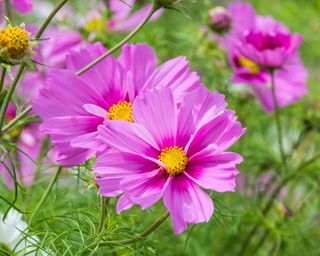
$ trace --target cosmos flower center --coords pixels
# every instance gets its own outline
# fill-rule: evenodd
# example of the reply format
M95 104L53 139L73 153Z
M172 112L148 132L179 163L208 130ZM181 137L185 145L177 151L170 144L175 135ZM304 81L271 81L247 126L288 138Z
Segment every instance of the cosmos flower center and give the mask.
M239 65L242 67L244 67L248 69L250 74L254 75L259 73L260 72L260 68L259 65L252 61L242 56L240 56L238 60Z
M129 102L125 101L121 101L117 103L112 105L109 110L109 119L112 120L122 120L130 122L134 122L132 112L132 104Z
M25 30L17 26L11 27L13 26L8 26L7 28L0 30L0 47L6 50L12 57L17 59L22 58L25 54L25 53L29 46L29 33Z
M166 167L166 172L170 175L172 176L177 175L181 173L185 170L186 170L189 160L186 154L182 148L180 147L174 146L176 147L168 147L163 150L162 151L158 158ZM163 169L162 166L161 169Z

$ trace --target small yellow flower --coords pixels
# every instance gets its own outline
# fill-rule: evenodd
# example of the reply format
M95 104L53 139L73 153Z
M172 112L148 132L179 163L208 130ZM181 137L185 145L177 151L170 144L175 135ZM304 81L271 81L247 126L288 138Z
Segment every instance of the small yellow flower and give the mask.
M9 25L9 26L1 30L0 31L0 56L1 62L13 64L20 62L33 56L35 52L31 51L34 46L30 41L30 33L26 31L23 27Z

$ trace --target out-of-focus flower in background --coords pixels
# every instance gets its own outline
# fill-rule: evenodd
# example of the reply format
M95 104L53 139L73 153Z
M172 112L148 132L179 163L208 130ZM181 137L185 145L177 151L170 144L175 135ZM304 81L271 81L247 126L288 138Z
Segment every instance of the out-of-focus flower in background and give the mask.
M0 212L0 247L9 253L14 253L14 255L20 256L29 255L33 256L38 255L48 255L46 252L40 249L36 246L39 242L39 238L36 236L30 236L28 233L28 226L26 222L22 218L22 214L13 209L11 209L4 220L3 219L4 216L2 212Z

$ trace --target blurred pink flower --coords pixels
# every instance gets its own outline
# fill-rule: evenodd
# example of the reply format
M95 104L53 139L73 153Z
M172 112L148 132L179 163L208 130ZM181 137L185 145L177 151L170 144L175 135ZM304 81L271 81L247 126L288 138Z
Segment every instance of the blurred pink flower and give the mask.
M271 89L271 85L270 68L275 69L275 92L278 105L281 107L289 105L301 99L308 91L306 85L308 74L301 61L297 49L302 39L299 34L292 35L288 29L281 23L268 16L256 16L253 8L247 3L238 2L229 4L228 9L233 14L233 30L226 36L225 45L228 49L229 59L234 72L232 79L234 83L246 83L250 84L261 103L265 111L269 112L274 110L274 106ZM243 15L244 12L251 14L247 16Z
M74 73L107 51L100 43L92 45L87 44L80 52L71 51L67 57L67 70L55 69L51 70L47 82L47 87L40 90L40 96L33 101L33 107L35 111L44 121L41 127L42 131L49 134L58 152L57 162L62 165L74 165L85 161L94 156L97 151L105 149L105 145L98 140L97 127L106 120L118 119L132 121L132 105L137 95L148 88L163 87L170 87L174 89L177 98L181 98L186 93L193 90L199 86L202 86L196 73L189 70L189 64L185 57L179 57L172 59L157 67L157 58L152 48L144 44L125 45L118 59L110 56L99 63L80 76L76 76Z
M176 234L183 232L187 227L187 223L193 223L208 222L214 210L213 202L208 194L199 187L220 192L232 192L236 189L235 178L239 171L234 167L242 161L242 157L234 152L223 152L236 142L245 132L235 115L233 111L227 110L223 95L216 92L211 93L201 86L195 91L189 94L179 103L175 98L173 92L168 88L154 89L139 96L133 104L133 115L135 123L129 123L122 121L106 122L99 127L100 138L115 150L98 156L94 169L96 173L96 181L100 188L100 194L108 197L123 194L116 205L118 213L131 207L135 204L140 205L144 210L154 204L163 197L163 201L171 216Z
M13 188L13 179L10 174L8 170L10 170L13 176L13 169L12 164L13 164L16 174L18 182L22 182L22 184L26 185L30 185L33 180L33 176L37 166L37 161L41 148L41 143L44 139L44 135L39 131L39 125L36 123L31 123L24 126L23 130L13 130L8 134L13 143L14 142L18 143L15 145L16 149L7 147L9 156L2 152L1 160L2 158L4 163L0 163L0 175L4 177L6 184L8 188ZM16 109L13 103L10 103L6 116L6 120L9 121L15 117L16 113ZM13 157L15 153L16 157Z
M299 34L293 34L281 23L268 16L258 16L256 19L256 25L254 29L244 31L236 45L240 55L248 59L265 68L273 68L278 69L283 67L291 57L295 55L302 41L302 36Z

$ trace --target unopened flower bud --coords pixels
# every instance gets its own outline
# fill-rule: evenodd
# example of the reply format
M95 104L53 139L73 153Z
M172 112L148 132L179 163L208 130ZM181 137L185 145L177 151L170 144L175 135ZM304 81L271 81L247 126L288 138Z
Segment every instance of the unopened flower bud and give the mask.
M35 53L31 50L34 46L30 41L30 33L26 31L23 27L9 25L9 26L5 28L0 30L0 61L4 63L11 64L19 63L20 62L32 57Z
M219 34L221 34L225 33L229 31L232 25L232 17L231 15L225 8L221 7L217 7L212 9L209 11L209 19L208 23L210 28L215 32Z

